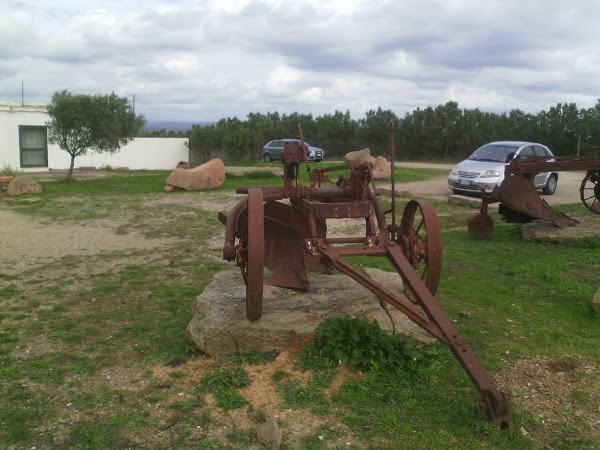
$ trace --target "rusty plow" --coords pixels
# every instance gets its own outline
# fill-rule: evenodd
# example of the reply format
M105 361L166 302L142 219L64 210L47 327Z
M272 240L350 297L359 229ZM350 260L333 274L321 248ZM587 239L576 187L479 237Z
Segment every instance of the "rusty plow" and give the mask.
M514 158L505 165L505 178L501 185L494 188L490 194L482 193L482 201L480 212L468 220L468 230L473 236L483 238L487 237L492 233L494 224L492 219L488 214L488 205L499 202L499 212L507 223L527 223L537 219L547 221L560 228L576 225L579 221L555 210L540 196L532 181L536 175L542 172L577 171L587 172L580 186L580 198L584 206L593 213L600 214L600 157L584 157L566 156L564 157L554 157L548 160L542 157Z
M396 308L435 338L449 347L482 396L480 406L490 420L502 429L514 426L506 395L500 392L471 349L434 297L439 285L442 265L442 239L436 211L428 200L412 200L408 202L397 225L395 218L395 199L392 194L392 218L390 224L376 191L370 163L356 163L313 171L310 187L301 185L298 180L298 171L301 163L307 164L303 139L300 144L288 143L283 151L284 179L282 187L238 187L237 192L246 195L227 215L220 214L219 219L226 225L223 258L239 265L246 287L246 315L251 322L261 318L263 306L263 283L294 289L310 289L308 273L316 271L330 273L335 269L353 279L373 292L377 298ZM376 281L349 261L350 256L386 257L403 281L406 296L402 296ZM357 236L328 237L328 227L338 219L355 219L365 227ZM333 186L321 187L330 170L350 170L349 178L341 177ZM264 266L270 269L265 278Z

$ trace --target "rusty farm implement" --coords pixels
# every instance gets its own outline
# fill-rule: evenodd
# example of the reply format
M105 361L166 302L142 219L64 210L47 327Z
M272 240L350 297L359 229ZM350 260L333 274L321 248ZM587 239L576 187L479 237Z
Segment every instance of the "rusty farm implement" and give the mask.
M541 172L582 171L586 172L580 187L580 198L584 206L593 213L600 214L600 157L587 156L560 156L549 159L542 157L532 157L522 158L518 156L507 161L505 168L505 180L489 194L482 193L482 202L480 213L469 219L468 224L469 233L477 237L488 237L493 229L493 220L488 214L488 205L499 202L499 212L505 221L511 223L526 223L536 219L546 220L561 228L577 224L577 220L555 210L544 200L540 197L532 181L535 176Z
M246 316L251 321L261 319L263 303L263 283L289 288L309 289L307 270L330 273L334 268L347 275L370 290L380 299L395 307L435 338L449 347L482 396L480 406L490 420L500 428L508 428L514 425L505 393L500 392L465 340L434 298L440 279L442 255L441 233L434 207L427 200L412 200L408 202L398 224L396 220L395 199L392 194L392 209L386 212L377 196L370 163L355 163L311 171L311 185L306 186L299 183L299 169L303 163L310 172L306 148L300 129L301 143L289 142L282 152L284 173L282 187L238 187L236 192L247 196L235 205L227 215L219 214L220 221L226 226L223 256L225 260L236 261L246 285ZM346 258L360 255L387 258L403 280L406 297L393 292L350 263ZM327 231L331 221L352 217L365 223L364 233L357 236L329 237ZM334 186L322 187L329 171L349 171L349 177L340 176ZM394 156L392 131L392 193L394 185ZM271 272L265 277L264 266ZM385 219L391 212L391 223Z

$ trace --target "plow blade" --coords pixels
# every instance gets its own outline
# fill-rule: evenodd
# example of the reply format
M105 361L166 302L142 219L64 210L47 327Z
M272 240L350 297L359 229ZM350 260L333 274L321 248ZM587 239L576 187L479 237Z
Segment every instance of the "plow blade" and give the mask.
M490 195L495 201L500 202L500 212L506 221L519 223L528 222L534 219L541 219L553 222L558 228L564 228L580 222L566 215L554 210L547 202L540 197L532 181L524 177L516 175L513 175L506 178L503 182L500 187L496 187Z
M264 281L268 284L281 287L308 290L309 286L309 282L304 263L304 259L302 246L302 242L297 232L287 225L280 222L269 217L265 217L264 221L265 227L265 265L273 272L272 276Z

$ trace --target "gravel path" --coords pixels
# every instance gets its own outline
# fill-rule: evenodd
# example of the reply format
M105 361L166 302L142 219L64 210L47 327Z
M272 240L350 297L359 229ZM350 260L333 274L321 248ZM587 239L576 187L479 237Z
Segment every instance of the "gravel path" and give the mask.
M13 273L32 268L38 264L50 263L54 260L69 256L86 256L116 251L125 251L144 250L175 243L176 239L164 238L148 238L134 231L128 231L126 235L119 233L118 228L120 224L112 220L103 220L86 223L85 225L59 224L43 220L8 210L0 202L0 222L2 226L2 232L0 236L0 247L4 255L0 261L0 272L7 273Z
M22 270L35 263L49 262L60 257L92 255L106 252L156 248L175 243L176 239L166 238L149 238L134 230L128 229L125 234L118 229L123 224L111 219L89 222L84 225L70 224L59 224L14 212L3 205L0 196L0 222L2 229L0 236L0 246L4 255L0 262L0 271L7 273ZM167 203L174 203L184 207L188 205L202 208L211 211L228 211L241 197L232 193L215 192L189 196L165 196L147 202L149 207ZM551 196L541 196L551 205L570 203L580 203L579 188L585 172L561 172L557 192ZM422 196L436 198L442 200L450 194L445 175L427 181L396 184L397 191L404 191L417 198ZM400 163L399 166L422 168L440 168L450 170L452 165L416 163ZM390 184L380 182L376 185L382 189ZM95 172L91 176L102 176L100 172ZM74 175L84 177L86 173L77 173Z
M553 205L581 203L579 190L586 171L566 171L559 173L559 180L556 192L552 195L540 195L548 204ZM439 177L425 181L405 183L396 183L396 190L408 192L411 195L433 197L439 199L447 197L451 194L447 181L447 176L444 175ZM453 168L452 164L403 163L402 163L397 166L415 168L432 168L445 169L449 171ZM377 186L383 188L390 188L391 184L380 182ZM582 212L586 210L582 203Z

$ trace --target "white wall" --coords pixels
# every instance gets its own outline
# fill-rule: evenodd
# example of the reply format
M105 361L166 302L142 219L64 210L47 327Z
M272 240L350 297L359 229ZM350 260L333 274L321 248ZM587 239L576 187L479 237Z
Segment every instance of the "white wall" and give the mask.
M99 169L108 166L113 168L126 167L132 170L170 170L176 167L179 161L188 161L189 153L185 138L136 138L114 154L106 153L96 153L89 151L87 155L75 157L75 167L95 167ZM56 145L48 144L48 168L30 168L24 169L20 167L19 144L19 125L44 126L49 119L44 104L26 105L2 103L0 107L0 169L5 166L24 171L37 171L51 169L68 169L70 164L70 155Z
M75 158L75 168L82 167L95 167L99 169L108 166L113 168L126 167L132 170L170 170L175 168L180 161L188 161L188 147L185 145L187 138L136 138L125 146L121 147L120 151L114 154L106 153L89 153ZM48 163L50 169L68 169L70 164L70 155L56 146L49 146Z
M20 169L19 138L19 125L40 126L44 126L48 118L45 106L37 105L27 105L23 106L12 104L0 104L0 167L9 166L14 169Z

